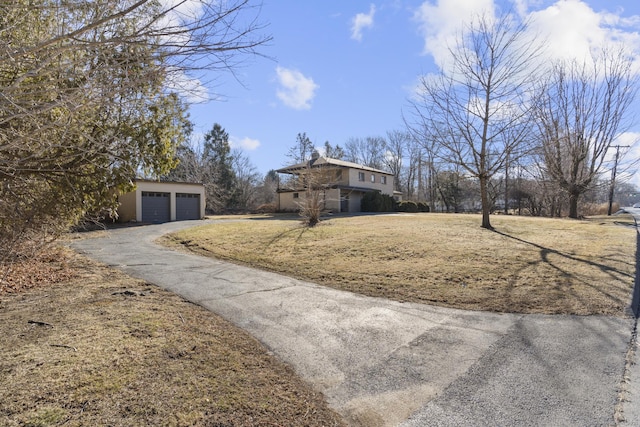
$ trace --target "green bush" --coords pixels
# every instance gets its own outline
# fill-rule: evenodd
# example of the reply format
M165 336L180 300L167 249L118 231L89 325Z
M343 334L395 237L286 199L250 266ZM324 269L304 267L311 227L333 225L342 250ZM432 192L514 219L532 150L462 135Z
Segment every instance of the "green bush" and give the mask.
M396 210L399 212L406 212L415 213L419 212L419 208L417 203L413 201L401 201L398 205Z
M430 208L428 204L425 202L418 202L417 204L419 212L430 212Z
M389 195L383 194L377 191L373 191L371 192L365 193L361 200L361 212L393 212L395 209L395 202L393 198Z

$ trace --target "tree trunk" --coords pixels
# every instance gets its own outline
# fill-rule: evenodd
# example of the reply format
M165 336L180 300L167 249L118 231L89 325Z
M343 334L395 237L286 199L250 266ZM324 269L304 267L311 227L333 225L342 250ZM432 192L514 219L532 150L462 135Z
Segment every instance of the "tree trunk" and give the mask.
M482 208L482 223L481 227L490 230L494 230L490 223L490 208L488 194L487 189L488 179L482 175L480 178L480 189Z
M578 202L579 194L570 193L569 198L569 218L576 219L578 219Z

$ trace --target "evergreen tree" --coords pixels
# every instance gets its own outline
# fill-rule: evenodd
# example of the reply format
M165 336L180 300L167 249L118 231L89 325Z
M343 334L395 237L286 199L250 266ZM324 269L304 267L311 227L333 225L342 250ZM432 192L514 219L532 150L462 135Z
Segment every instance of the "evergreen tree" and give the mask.
M231 153L231 148L229 144L229 134L216 122L210 131L204 136L203 153L203 162L209 171L209 182L204 182L207 189L207 208L214 212L218 212L222 211L229 206L233 192L236 177L233 168L233 157Z
M294 146L290 147L287 156L291 159L294 164L304 162L310 159L312 154L314 150L314 145L304 132L302 133L298 133L296 138L296 142Z
M324 156L328 158L331 158L341 160L344 158L345 154L344 150L340 145L332 146L329 141L326 141L324 145Z

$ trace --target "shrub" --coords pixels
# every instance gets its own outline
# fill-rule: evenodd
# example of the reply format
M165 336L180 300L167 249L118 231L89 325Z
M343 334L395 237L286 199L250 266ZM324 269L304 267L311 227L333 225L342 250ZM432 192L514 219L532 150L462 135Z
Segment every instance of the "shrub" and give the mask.
M268 204L263 204L258 206L255 210L256 213L274 213L278 210L277 209L276 203L266 203Z
M430 208L428 204L425 202L418 202L417 204L419 212L430 212Z
M371 192L365 193L361 200L361 212L393 212L395 209L395 202L393 198L389 195L383 194L377 191L373 191Z
M415 213L419 212L418 204L416 202L412 201L403 201L398 204L396 211L401 212L406 212Z
M607 215L608 211L608 203L602 203L598 204L594 203L584 203L582 210L583 215L587 216L596 215ZM617 212L620 208L619 203L615 202L612 205L612 213Z

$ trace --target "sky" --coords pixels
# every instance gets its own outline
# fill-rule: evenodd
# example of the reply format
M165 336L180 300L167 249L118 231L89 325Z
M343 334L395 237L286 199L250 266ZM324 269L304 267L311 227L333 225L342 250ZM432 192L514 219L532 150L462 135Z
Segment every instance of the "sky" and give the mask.
M196 141L217 122L228 132L232 148L241 148L261 175L290 163L285 154L295 144L297 134L304 132L318 148L326 142L343 146L348 139L372 136L385 136L388 131L404 129L403 114L416 87L420 75L437 72L456 33L465 22L482 11L510 10L522 17L532 17L532 30L546 39L546 57L541 60L579 55L608 43L621 43L637 55L636 68L640 74L640 0L429 0L425 1L399 0L368 1L354 0L264 0L258 20L269 25L263 30L274 39L258 50L264 55L248 59L235 73L210 76L208 101L194 104L189 108ZM640 139L640 106L638 120L617 142L625 146ZM627 159L640 159L640 141L627 155ZM640 186L640 172L631 180Z

